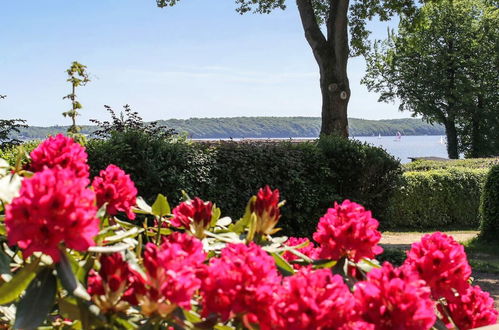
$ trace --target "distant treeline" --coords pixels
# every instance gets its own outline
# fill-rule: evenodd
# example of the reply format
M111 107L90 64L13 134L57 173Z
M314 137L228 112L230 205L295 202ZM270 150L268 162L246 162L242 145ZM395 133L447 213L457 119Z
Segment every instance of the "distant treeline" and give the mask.
M279 138L302 137L318 137L320 131L321 119L317 117L234 117L230 118L195 118L184 120L176 119L160 120L159 124L175 129L179 133L186 132L190 138L211 139L234 138ZM440 125L433 125L426 123L419 119L410 118L404 119L378 120L369 120L349 118L350 136L393 136L399 132L403 135L445 135L444 127ZM18 137L24 139L39 139L62 132L66 132L67 126L40 127L32 126L21 130ZM91 135L92 132L96 130L96 126L82 126L82 133Z

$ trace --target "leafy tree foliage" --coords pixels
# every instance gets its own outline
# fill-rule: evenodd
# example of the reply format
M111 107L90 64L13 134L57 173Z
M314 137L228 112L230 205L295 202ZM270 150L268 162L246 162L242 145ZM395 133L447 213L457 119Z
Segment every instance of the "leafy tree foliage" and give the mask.
M144 123L143 119L139 116L137 112L132 111L129 105L124 105L124 113L122 112L118 116L110 106L104 105L105 109L110 113L113 122L106 121L102 122L92 118L90 121L98 126L97 130L93 131L93 135L104 138L110 137L113 132L140 131L147 135L152 135L161 138L168 138L175 134L175 130L164 126L159 126L157 121L148 123Z
M11 146L21 144L19 143L23 142L14 137L15 133L19 133L22 127L27 129L26 120L20 119L0 119L0 148L3 149ZM6 98L6 95L0 95L0 100Z
M387 39L376 43L373 51L367 58L367 73L363 80L369 89L381 93L380 101L390 101L396 99L401 101L400 110L408 110L430 122L442 123L446 129L449 158L458 158L460 150L473 157L487 156L499 153L497 144L499 123L498 105L499 71L498 45L499 35L499 14L496 8L481 0L446 0L442 2L425 4L418 12L414 21L402 18L397 35L390 33Z
M347 64L349 56L364 54L369 47L368 39L369 33L366 27L366 22L376 17L383 21L387 21L393 16L400 13L408 17L412 16L416 11L416 0L382 0L376 1L354 0L296 0L306 39L318 64L320 73L320 85L322 96L322 113L321 134L330 135L348 136L348 129L347 108L351 92L347 72ZM238 12L242 14L249 12L266 14L276 9L286 9L286 0L235 0ZM174 6L180 0L157 0L157 5L161 7ZM349 28L351 39L349 44Z

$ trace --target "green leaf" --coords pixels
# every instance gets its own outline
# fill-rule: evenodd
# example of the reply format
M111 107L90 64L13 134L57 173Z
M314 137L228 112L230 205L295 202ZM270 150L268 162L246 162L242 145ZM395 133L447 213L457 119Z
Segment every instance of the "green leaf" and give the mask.
M210 227L212 227L217 224L217 222L221 215L221 211L220 208L217 208L216 205L213 205L212 211L212 215L210 223Z
M126 238L133 237L137 236L140 233L144 231L144 229L140 229L137 227L133 227L133 228L127 231L123 231L115 234L116 235L106 237L104 242L106 243L104 244L115 243L121 241Z
M109 254L126 250L131 247L133 247L129 244L125 243L119 243L114 245L108 246L93 246L89 248L88 249L89 252L98 253L107 253Z
M247 204L245 212L242 218L236 222L237 223L229 225L229 230L239 234L243 233L246 228L249 224L251 219L251 204L255 202L256 200L256 196L252 196L254 197L251 197Z
M108 203L107 202L105 203L101 206L97 212L96 216L99 218L103 218L106 215L107 211L107 207Z
M202 318L196 313L194 311L186 310L182 309L183 314L186 320L192 323L195 323L202 322Z
M138 196L136 199L136 205L137 207L132 210L136 213L147 214L152 214L152 210L151 206L148 205L141 196Z
M64 317L72 320L76 320L81 319L81 316L80 309L77 302L76 298L69 296L64 297L66 298L59 298L58 300L58 304L59 310L62 316Z
M61 257L60 261L56 264L56 268L58 276L61 281L62 286L71 294L76 297L80 298L84 300L90 300L90 297L86 290L83 286L77 279L72 269L71 264L67 257L65 252L61 251Z
M221 218L216 221L216 225L221 227L225 227L229 226L232 222L232 219L229 217L225 217Z
M0 275L5 274L11 274L10 265L11 258L7 255L5 254L3 250L0 249Z
M161 217L165 216L171 213L171 210L168 202L166 197L159 193L155 201L152 206L152 214Z
M0 305L6 304L11 302L18 298L36 276L39 269L38 265L40 260L39 259L29 264L25 265L22 269L15 273L12 279L8 282L3 284L0 288Z
M294 275L295 271L291 265L279 254L275 253L271 253L272 257L273 257L277 267L284 276L289 276Z
M33 329L39 326L44 321L51 310L54 304L57 286L57 282L56 278L53 274L52 269L47 267L41 270L36 277L30 284L26 292L26 293L20 301L17 307L14 329Z

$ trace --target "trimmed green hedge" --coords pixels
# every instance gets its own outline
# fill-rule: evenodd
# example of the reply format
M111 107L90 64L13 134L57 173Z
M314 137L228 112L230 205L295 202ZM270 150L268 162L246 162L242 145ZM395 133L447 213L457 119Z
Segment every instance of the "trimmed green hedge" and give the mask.
M424 171L440 169L459 168L466 168L471 169L486 168L488 169L495 165L499 165L499 158L475 158L473 159L444 160L443 161L421 160L414 161L403 165L404 171Z
M315 229L318 219L334 202L347 198L364 204L383 224L387 202L397 187L401 174L401 168L398 161L381 149L358 142L340 138L326 138L318 142L293 143L289 142L256 142L180 143L168 142L136 132L115 134L106 141L93 140L88 143L89 162L94 175L111 163L118 165L131 175L141 195L151 202L159 192L165 194L174 206L178 203L183 189L191 195L215 202L225 215L238 219L250 196L266 184L279 189L287 204L283 207L280 225L287 235L310 236Z
M468 229L477 229L479 224L479 216L480 194L488 169L451 168L418 172L414 171L404 173L404 182L399 192L391 199L388 214L390 227L400 229L429 229L438 230L455 228Z
M481 198L481 202L480 213L481 217L480 236L483 240L498 242L499 232L499 165L492 168L489 173L486 180Z

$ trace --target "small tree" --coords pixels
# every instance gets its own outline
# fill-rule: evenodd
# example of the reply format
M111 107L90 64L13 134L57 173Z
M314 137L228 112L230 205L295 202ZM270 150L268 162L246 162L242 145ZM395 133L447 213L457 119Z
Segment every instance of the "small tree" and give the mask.
M20 133L20 128L27 128L26 120L20 119L0 119L0 146L2 149L8 147L19 144L23 142L18 139L11 137L12 133L15 132ZM0 100L6 98L6 95L0 95Z
M81 103L77 101L76 88L82 86L86 85L90 80L88 74L86 70L86 66L74 61L68 70L66 70L68 77L67 81L71 83L72 91L71 93L63 97L63 99L68 99L71 101L72 107L70 110L63 113L64 117L70 117L72 121L72 125L68 129L68 133L73 134L78 134L82 128L76 125L76 116L79 116L78 110L83 108L82 107Z
M138 131L153 136L166 139L171 137L176 134L174 129L163 126L159 126L157 121L145 123L138 113L133 111L128 104L124 106L124 114L122 111L118 116L110 106L104 105L105 109L110 113L112 120L111 122L107 121L102 122L95 119L90 119L90 121L98 126L98 130L94 131L93 135L103 138L108 138L115 132Z

